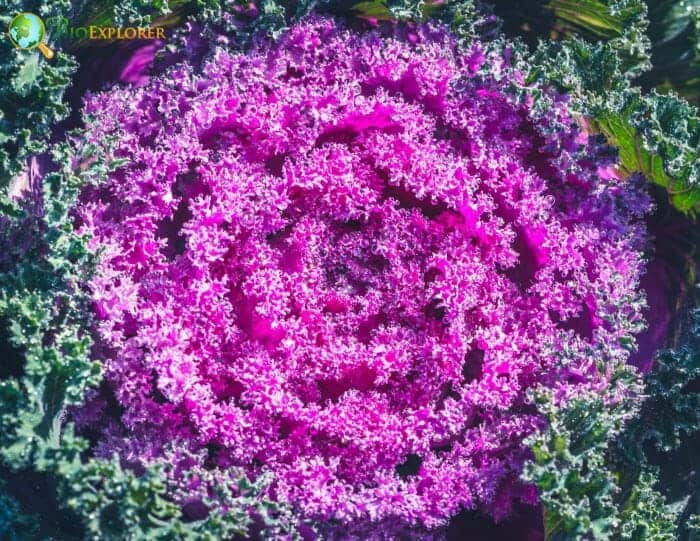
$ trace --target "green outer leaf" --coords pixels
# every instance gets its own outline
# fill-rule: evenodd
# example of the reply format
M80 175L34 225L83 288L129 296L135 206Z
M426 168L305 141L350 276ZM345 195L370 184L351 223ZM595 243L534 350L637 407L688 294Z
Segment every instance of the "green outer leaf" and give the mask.
M675 95L661 95L654 92L643 96L638 89L632 87L622 72L618 53L610 42L591 44L577 38L558 43L541 43L531 62L523 62L528 71L526 92L530 92L536 102L535 107L544 110L550 106L545 96L536 92L540 85L550 85L571 96L571 109L589 120L594 128L606 135L609 141L620 153L623 173L639 172L647 176L648 180L665 188L673 206L694 218L700 207L700 197L698 191L700 187L700 120L697 109Z
M688 381L697 381L700 375L700 324L695 323L685 346L673 351L664 351L658 355L654 369L642 378L630 368L620 367L607 388L601 392L588 392L556 404L550 390L541 390L535 397L535 403L548 422L547 429L528 439L534 456L524 467L523 480L536 484L544 509L546 541L661 541L690 540L696 526L692 515L700 506L697 473L698 449L688 449L689 461L679 460L678 452L694 441L700 442L700 393L687 390ZM694 322L700 321L700 312L695 311ZM622 395L619 388L627 389Z
M648 180L666 189L669 195L670 200L674 207L683 212L694 216L700 206L700 185L687 185L680 179L669 176L665 170L663 161L661 157L648 151L644 147L643 139L638 132L631 124L630 119L632 108L628 107L624 112L617 114L605 110L595 117L593 125L606 136L608 142L619 150L622 171L627 175L637 172L644 174Z
M358 16L380 20L392 20L393 18L391 11L384 0L371 0L369 1L361 2L354 5L353 8L358 14Z
M601 2L589 0L582 1L576 0L551 0L547 6L554 11L555 15L560 21L568 23L572 29L582 29L591 33L602 39L613 39L623 35L623 19L620 15L616 16L612 14L609 6Z

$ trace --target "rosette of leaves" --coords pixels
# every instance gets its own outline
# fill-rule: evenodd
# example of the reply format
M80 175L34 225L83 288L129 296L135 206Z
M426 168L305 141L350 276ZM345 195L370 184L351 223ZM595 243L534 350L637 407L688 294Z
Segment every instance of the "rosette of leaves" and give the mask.
M160 527L149 522L154 517L174 523L170 532L193 531L204 526L185 526L182 515L163 499L158 474L135 475L112 463L81 461L82 443L72 437L61 413L99 379L88 355L90 342L84 339L83 302L74 290L74 276L90 272L90 257L82 240L65 228L65 209L72 195L59 190L73 190L73 172L64 178L63 173L49 177L47 205L40 219L3 198L2 217L4 226L42 232L28 255L2 268L0 306L3 332L11 343L12 363L0 368L1 451L5 461L21 471L39 470L41 476L53 476L70 507L91 522L86 528L97 538L109 538L107 531L135 531L127 528ZM564 87L574 92L583 115L603 111L614 117L614 122L602 117L597 127L627 155L628 171L641 170L662 186L679 181L669 192L680 192L676 204L690 213L697 200L690 183L697 150L697 112L673 96L645 98L627 88L616 47L582 44L579 52L574 42L552 50L556 61L548 63L544 52L531 73ZM0 50L0 68L4 80L11 82L0 90L0 183L4 187L24 165L27 156L45 151L50 127L67 114L63 96L76 62L60 51L53 64L46 63L37 53L23 53L7 47ZM26 517L22 499L10 494L7 481L0 491L0 537L20 538L33 535L29 527L36 518ZM259 28L279 31L291 17L323 2L300 2L301 10L290 9L291 3L263 2ZM652 465L640 475L633 497L631 491L624 502L633 502L635 498L652 503L649 510L662 510L659 490L654 490ZM23 3L0 1L2 14L25 9L47 17L57 13L72 13L68 2ZM449 2L445 10L429 14L447 13L467 37L474 31L474 5L470 2ZM426 2L389 2L394 18L406 19L429 15L421 6ZM619 524L638 524L642 506L630 506L617 512ZM216 15L218 3L196 2L199 13ZM619 424L614 417L598 424L611 427L602 434L617 433ZM120 13L131 20L130 9L139 2L121 2ZM75 158L59 153L58 162L70 163ZM594 86L585 86L591 74L597 74ZM565 67L556 72L555 64L565 57ZM82 479L74 485L61 481L71 477ZM58 338L53 331L60 321L62 331ZM94 490L98 499L85 498ZM138 507L155 510L141 514ZM566 69L576 67L567 79ZM674 163L669 173L667 162ZM567 415L553 410L552 415Z

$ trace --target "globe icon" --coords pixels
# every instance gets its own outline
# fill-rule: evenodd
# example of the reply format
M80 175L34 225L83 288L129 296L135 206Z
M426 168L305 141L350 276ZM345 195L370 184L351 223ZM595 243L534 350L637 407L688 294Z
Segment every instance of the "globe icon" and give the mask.
M12 19L9 26L8 33L12 41L18 48L25 49L30 49L38 47L43 54L48 58L53 57L53 51L46 46L43 42L45 35L45 27L41 18L33 13L20 13Z

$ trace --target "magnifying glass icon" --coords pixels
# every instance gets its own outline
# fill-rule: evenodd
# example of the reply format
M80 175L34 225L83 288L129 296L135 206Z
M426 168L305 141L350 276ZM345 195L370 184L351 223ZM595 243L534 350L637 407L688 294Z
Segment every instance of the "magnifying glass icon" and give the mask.
M45 58L49 60L54 57L54 51L44 43L46 32L44 23L40 17L32 13L24 12L26 13L20 13L13 18L8 27L8 34L13 44L16 48L27 50L38 48Z

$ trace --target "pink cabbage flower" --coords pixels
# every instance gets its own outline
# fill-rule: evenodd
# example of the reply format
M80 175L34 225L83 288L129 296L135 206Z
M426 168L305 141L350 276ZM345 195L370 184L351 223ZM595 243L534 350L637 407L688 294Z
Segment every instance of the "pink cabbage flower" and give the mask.
M99 398L82 415L82 424L97 427L99 456L117 453L131 465L157 461L179 445L188 463L172 472L241 468L251 476L270 475L269 496L292 504L303 518L338 525L338 532L374 525L426 531L444 526L460 509L480 509L501 520L517 502L535 503L536 492L518 479L529 451L521 441L543 424L528 399L528 391L542 385L563 395L604 383L608 368L627 360L643 323L644 296L639 292L646 242L643 218L651 203L638 182L598 174L599 167L611 164L610 152L567 115L565 97L555 96L545 117L508 89L523 78L508 62L478 45L464 52L440 25L421 26L410 36L353 32L320 17L294 27L278 41L241 54L219 49L199 72L184 63L140 87L119 88L91 96L85 108L88 143L127 163L101 184L84 188L75 222L102 255L97 276L91 279L99 349L119 418L108 421L98 408L113 399Z

